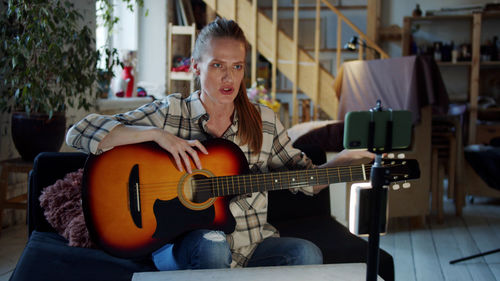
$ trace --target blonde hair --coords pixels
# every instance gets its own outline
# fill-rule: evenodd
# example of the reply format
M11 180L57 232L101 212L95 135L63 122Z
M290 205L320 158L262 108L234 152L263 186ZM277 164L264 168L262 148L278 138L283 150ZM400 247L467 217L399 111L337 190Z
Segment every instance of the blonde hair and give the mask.
M235 108L238 116L238 136L241 141L241 145L247 144L255 155L260 152L263 140L262 125L260 114L256 108L249 100L246 91L246 85L242 79L239 91L234 102ZM192 55L193 60L200 62L204 54L212 39L226 38L236 40L244 44L245 48L245 54L248 49L248 44L244 33L235 21L222 18L217 18L202 29L199 34L196 40Z

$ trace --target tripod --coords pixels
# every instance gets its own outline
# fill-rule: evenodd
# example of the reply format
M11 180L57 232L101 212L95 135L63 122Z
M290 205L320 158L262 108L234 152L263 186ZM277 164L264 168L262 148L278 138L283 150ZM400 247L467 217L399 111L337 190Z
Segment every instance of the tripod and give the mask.
M387 178L389 171L381 165L382 157L381 149L374 148L375 138L375 128L374 113L382 111L381 103L378 99L376 107L370 110L371 114L371 119L369 124L368 141L368 150L376 154L374 164L371 169L371 183L372 187L371 194L371 211L370 228L368 243L367 269L366 280L371 281L377 280L379 263L379 255L380 233L383 232L380 217L385 214L386 206L382 206L382 198L384 190L383 186L389 184ZM392 110L388 110L391 112L390 118L386 124L385 146L382 152L387 153L392 150L392 131L393 127Z
M500 248L497 249L493 250L491 250L486 252L480 253L473 255L465 257L450 261L450 264L454 264L459 262L471 259L478 257L479 257L491 254L498 252L500 252Z
M388 188L384 188L392 181L398 177L392 175L391 169L386 165L382 166L382 155L396 149L406 149L411 143L412 120L410 111L392 111L392 109L382 110L381 101L377 100L376 106L368 111L348 112L345 119L344 142L344 147L348 149L352 148L356 149L365 148L369 151L375 154L375 161L371 168L370 179L372 188L365 189L363 204L370 213L364 212L366 220L362 220L365 226L364 233L369 235L368 240L367 266L366 281L376 280L378 275L380 233L385 232L385 228L387 215L387 196ZM393 128L397 128L397 134L393 134ZM409 176L404 174L405 178Z

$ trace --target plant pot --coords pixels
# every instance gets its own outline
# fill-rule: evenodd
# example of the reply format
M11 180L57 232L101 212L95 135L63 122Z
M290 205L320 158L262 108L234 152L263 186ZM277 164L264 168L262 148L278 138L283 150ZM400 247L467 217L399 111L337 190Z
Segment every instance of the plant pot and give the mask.
M13 141L17 150L23 159L27 161L31 161L41 152L49 151L54 152L59 151L64 139L66 128L66 118L64 113L57 113L49 120L47 114L31 113L29 118L25 112L13 112L12 117L11 128Z

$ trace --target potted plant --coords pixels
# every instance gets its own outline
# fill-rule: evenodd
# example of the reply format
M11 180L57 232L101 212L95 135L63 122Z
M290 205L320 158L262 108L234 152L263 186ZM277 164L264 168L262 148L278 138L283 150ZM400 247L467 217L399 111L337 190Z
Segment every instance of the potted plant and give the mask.
M64 139L66 122L64 113L68 107L89 109L92 105L96 94L93 87L97 77L96 65L98 57L92 32L88 27L79 25L82 16L69 2L56 0L9 0L1 13L0 20L0 77L1 87L0 110L4 112L12 112L12 136L17 150L25 160L32 160L40 151L58 151Z
M112 49L103 46L100 50L105 56L99 58L103 58L104 66L97 69L97 85L98 93L99 97L104 98L108 98L110 87L111 79L115 76L114 71L115 66L119 66L123 68L123 64L119 57L118 50L114 48Z

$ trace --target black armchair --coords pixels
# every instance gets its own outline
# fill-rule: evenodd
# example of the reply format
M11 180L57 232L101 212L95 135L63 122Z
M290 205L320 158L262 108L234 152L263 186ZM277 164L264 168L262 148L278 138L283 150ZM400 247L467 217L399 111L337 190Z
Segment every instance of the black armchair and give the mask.
M134 272L155 271L155 267L150 259L138 260L122 259L111 256L98 249L71 247L67 245L68 241L56 233L45 218L38 198L45 187L64 177L67 173L75 171L84 165L86 157L84 153L41 153L35 160L29 179L28 196L28 223L29 239L25 248L11 277L12 281L21 280L130 280ZM330 217L329 192L325 190L316 196L311 197L300 194L293 195L288 191L280 191L270 192L269 203L269 221L278 228L282 236L290 236L308 239L320 247L323 253L325 263L337 263L366 262L367 242L349 233L347 229ZM394 266L392 256L381 249L380 258L379 275L387 281L394 280ZM322 151L305 147L306 153L311 154L316 153L314 157L319 163L324 162L325 156Z
M71 247L67 245L68 241L58 234L46 220L39 200L42 190L67 174L83 167L86 159L86 154L80 153L60 153L48 152L39 154L34 161L34 165L29 177L28 198L28 210L27 215L29 239L26 246L10 279L14 281L19 280L131 280L133 272L156 271L155 267L151 260L132 260L113 257L98 249Z

